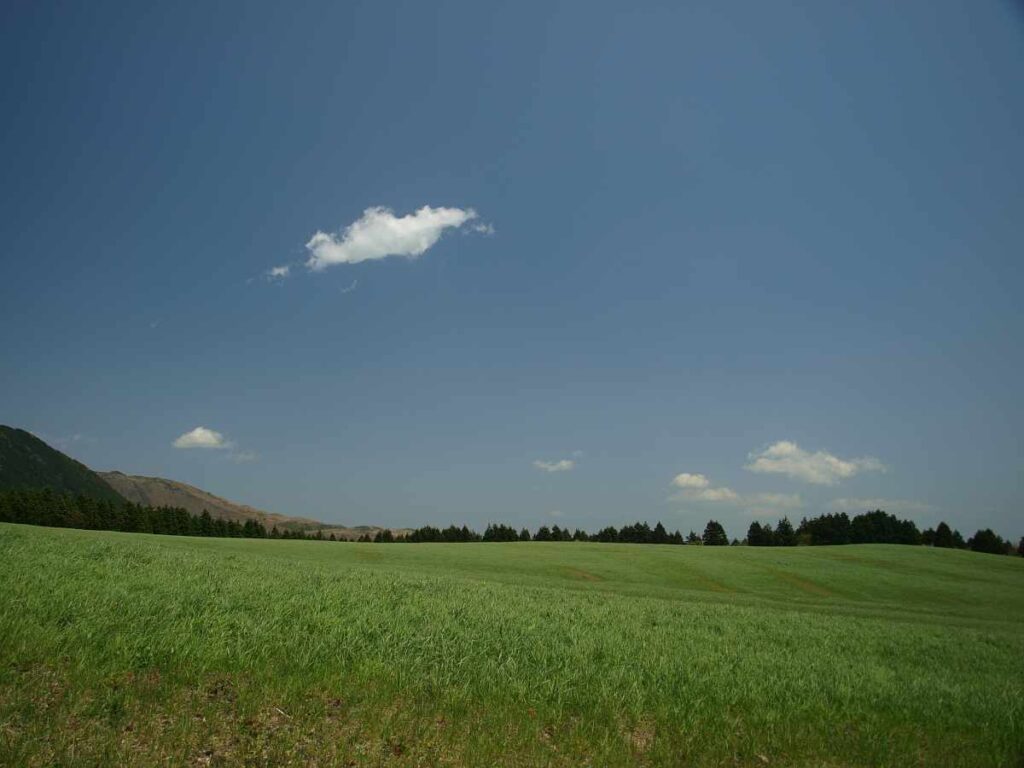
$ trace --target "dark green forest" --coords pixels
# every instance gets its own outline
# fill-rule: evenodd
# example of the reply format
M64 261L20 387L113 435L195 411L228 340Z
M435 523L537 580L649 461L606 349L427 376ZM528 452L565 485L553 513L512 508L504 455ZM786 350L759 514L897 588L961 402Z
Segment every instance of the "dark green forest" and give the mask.
M846 514L826 515L804 520L795 529L785 517L774 527L753 522L744 541L730 540L720 522L709 520L701 536L692 531L685 537L678 530L670 534L660 521L653 527L642 521L619 528L607 527L591 535L581 529L542 526L534 533L502 524L489 524L482 535L465 526L452 526L442 529L427 525L400 536L385 528L371 538L367 533L355 541L376 543L574 541L613 543L724 546L745 544L751 546L806 546L881 543L968 549L984 553L1024 555L1024 539L1015 547L989 529L980 530L967 540L945 523L921 533L913 521L900 519L879 509L849 518ZM59 527L190 536L336 540L333 533L295 531L273 527L268 531L259 521L240 522L213 518L206 510L197 516L177 507L153 507L44 490L0 491L0 522Z
M117 503L125 501L113 488L89 468L55 449L25 430L0 425L0 491L23 489L49 488L57 492L85 496Z

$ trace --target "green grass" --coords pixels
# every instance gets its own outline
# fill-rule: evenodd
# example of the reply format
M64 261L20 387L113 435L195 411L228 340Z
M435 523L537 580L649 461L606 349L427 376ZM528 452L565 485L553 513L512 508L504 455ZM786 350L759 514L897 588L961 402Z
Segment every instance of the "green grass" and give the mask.
M1019 766L1024 758L1024 559L895 546L776 549L675 547L564 543L368 545L317 542L194 539L0 525L0 765L478 765L482 766L759 765Z

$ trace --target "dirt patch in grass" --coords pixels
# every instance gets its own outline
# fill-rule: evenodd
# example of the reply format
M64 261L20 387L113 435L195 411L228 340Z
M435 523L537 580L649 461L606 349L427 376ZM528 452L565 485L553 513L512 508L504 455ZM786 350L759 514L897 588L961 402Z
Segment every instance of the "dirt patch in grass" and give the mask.
M770 571L775 577L784 583L797 589L805 593L821 597L832 597L833 593L826 588L812 581L789 572L774 570Z
M563 572L570 578L583 581L592 582L597 582L604 581L604 577L592 573L581 569L570 567L564 567Z

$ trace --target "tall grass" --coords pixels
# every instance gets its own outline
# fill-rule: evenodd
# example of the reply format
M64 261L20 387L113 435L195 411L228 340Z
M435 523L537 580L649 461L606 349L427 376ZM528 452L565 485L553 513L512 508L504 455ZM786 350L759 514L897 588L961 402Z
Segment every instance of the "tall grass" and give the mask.
M1024 753L1024 561L964 552L870 545L790 550L536 543L414 546L178 538L6 526L0 529L0 758L4 765L194 764L441 765L1018 765Z

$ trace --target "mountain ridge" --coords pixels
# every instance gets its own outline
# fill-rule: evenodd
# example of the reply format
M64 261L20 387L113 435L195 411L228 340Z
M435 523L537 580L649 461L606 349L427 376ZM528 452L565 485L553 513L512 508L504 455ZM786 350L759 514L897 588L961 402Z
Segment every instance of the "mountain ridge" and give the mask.
M125 500L113 487L87 466L54 448L38 437L25 430L0 424L0 491L47 488L60 493L82 495L100 500L121 502Z

